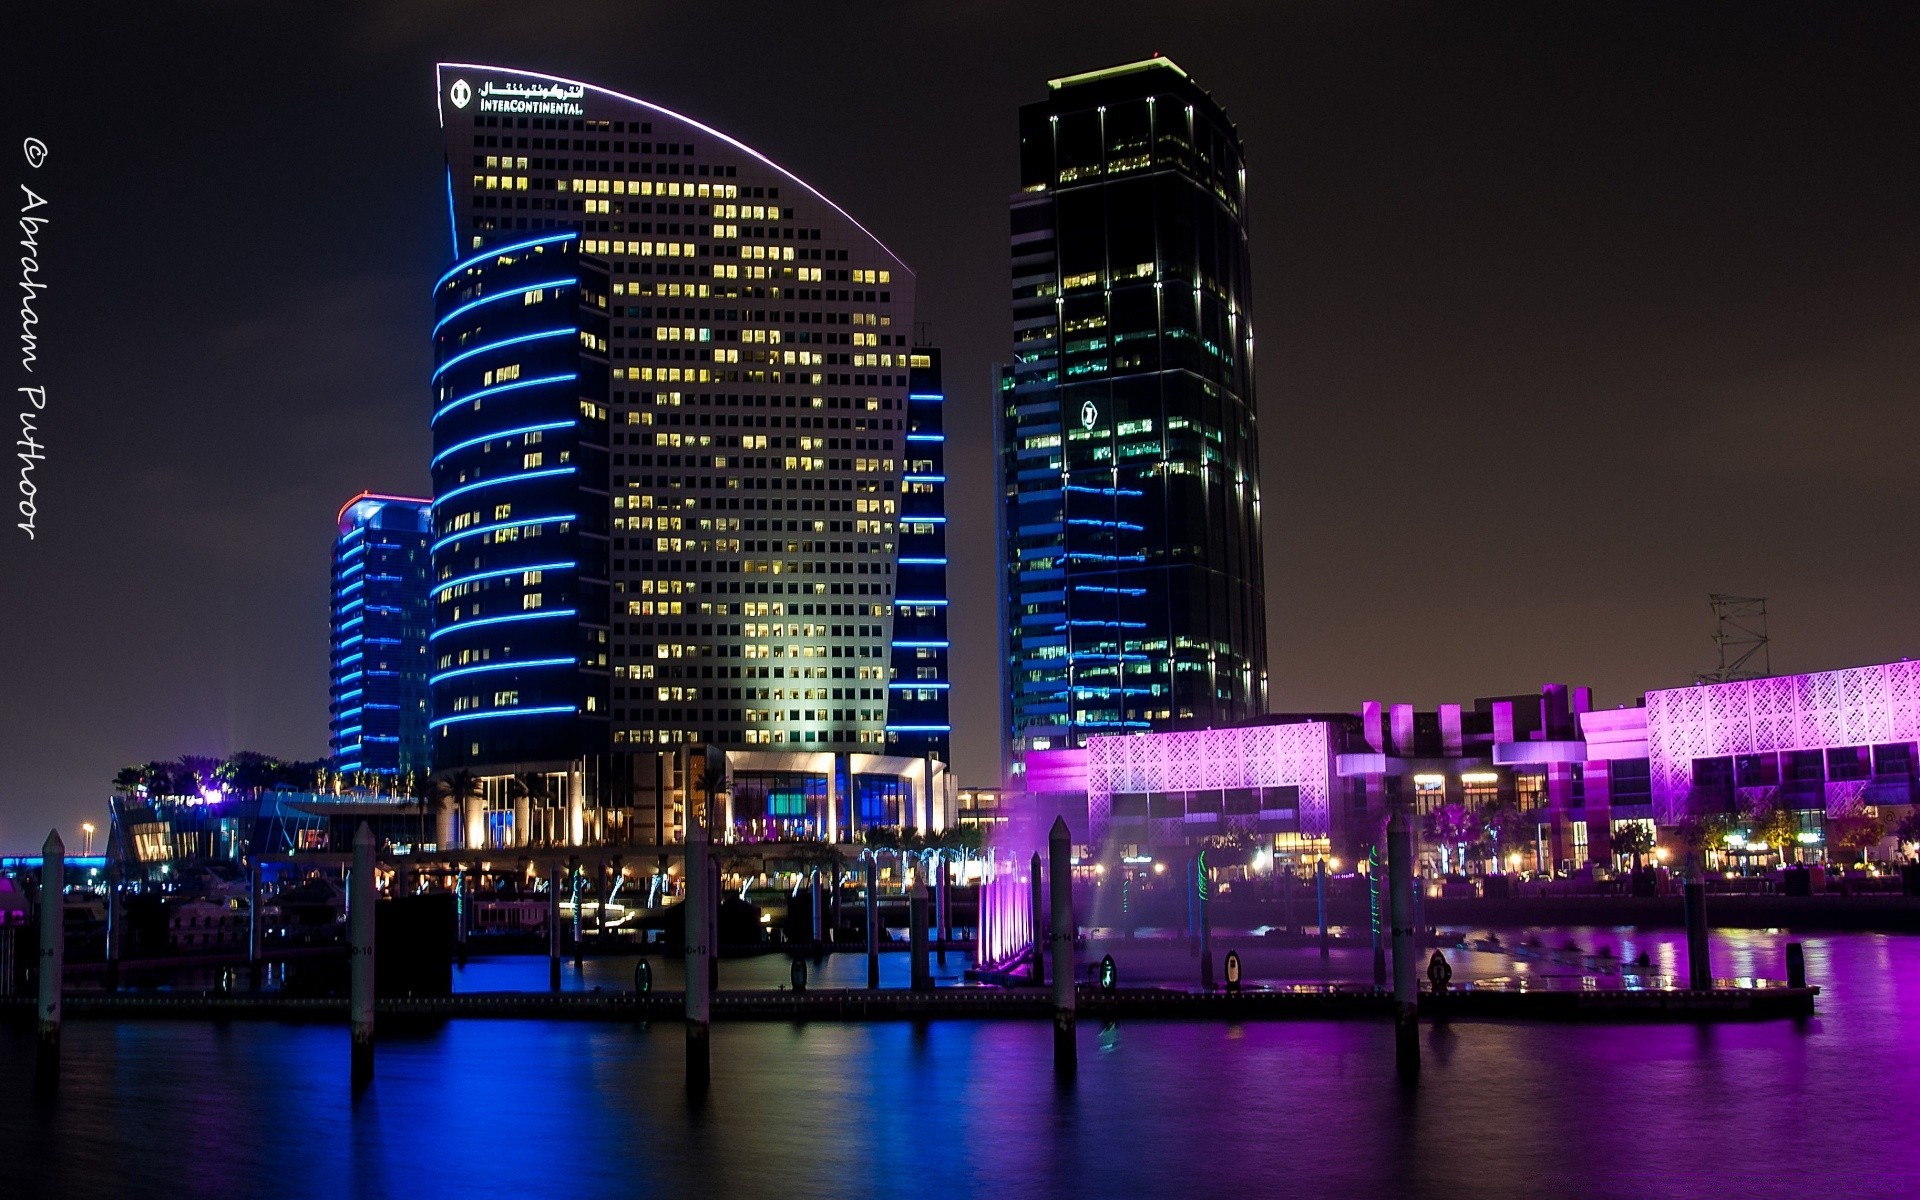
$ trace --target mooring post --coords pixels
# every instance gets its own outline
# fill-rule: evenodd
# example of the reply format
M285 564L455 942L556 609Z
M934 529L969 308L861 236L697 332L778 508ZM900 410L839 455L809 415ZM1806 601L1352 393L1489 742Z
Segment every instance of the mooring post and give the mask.
M1214 965L1212 957L1210 907L1210 885L1203 851L1192 860L1194 865L1191 883L1199 922L1200 973L1201 987L1210 993L1215 987Z
M1075 972L1074 967L1076 924L1073 911L1071 836L1063 817L1057 816L1049 834L1049 850L1051 919L1050 938L1053 959L1054 1059L1056 1076L1071 1077L1077 1069Z
M1291 938L1299 933L1296 914L1294 890L1295 880L1291 868L1282 873L1276 864L1272 869L1274 879L1281 889L1284 925L1287 936Z
M1386 950L1382 937L1379 848L1375 846L1369 849L1368 881L1373 958L1373 971L1375 988L1384 987L1387 981Z
M351 1044L351 1079L356 1091L371 1082L373 1071L375 1006L375 840L369 824L363 820L353 838L352 869L348 891L351 968L350 1001Z
M1789 988L1802 989L1807 987L1806 966L1803 945L1797 941L1786 945L1786 960L1787 980Z
M708 879L708 842L703 823L695 817L688 822L685 864L685 924L686 1087L690 1098L705 1094L710 1081L710 1009L711 997L709 969L711 925L706 911L712 896Z
M1326 860L1322 857L1316 861L1316 892L1319 932L1319 949L1320 955L1324 960L1330 956L1329 926L1328 914Z
M910 939L910 988L914 991L931 991L933 986L928 957L929 917L929 892L924 880L916 880L909 903Z
M723 898L723 882L719 865L712 860L710 841L707 877L709 882L708 892L709 902L706 910L708 934L708 943L711 949L708 961L708 987L710 995L718 993L722 941L720 914Z
M1709 958L1708 928L1705 905L1705 879L1697 857L1690 854L1688 871L1683 891L1688 955L1689 988L1698 991L1711 990L1712 976Z
M571 923L572 954L575 971L579 972L583 966L583 925L580 900L581 890L581 863L576 855L570 862L568 870L568 898L572 906Z
M120 892L123 874L120 857L113 849L110 837L108 851L107 878L108 891L106 915L105 964L105 987L108 992L118 991L123 919L120 907Z
M867 985L869 989L878 989L880 981L878 938L879 934L877 899L878 875L876 858L870 854L865 860L865 891L866 895L865 922L867 962Z
M938 963L944 967L946 962L947 942L951 940L951 911L949 905L949 879L951 865L943 855L936 857L936 931L935 935Z
M43 844L39 894L38 1025L37 1077L42 1087L51 1088L58 1082L62 1018L62 995L64 980L64 892L65 862L64 845L56 830L52 830Z
M1418 1002L1414 939L1414 905L1411 825L1404 808L1396 807L1388 826L1388 842L1397 1064L1403 1076L1411 1077L1419 1072Z
M561 969L562 947L560 898L563 886L561 867L556 863L549 871L549 899L547 921L549 939L549 984L551 992L559 992L561 984Z
M468 875L462 865L455 870L455 910L456 922L455 929L456 957L461 966L465 966L471 907L471 898Z
M249 874L250 901L249 916L249 969L251 990L257 993L261 990L263 983L265 922L262 912L263 888L263 870L259 862L251 863Z
M1190 957L1198 957L1200 944L1199 930L1198 895L1195 883L1197 865L1194 856L1188 856L1183 862L1183 877L1185 881L1186 941Z
M824 941L825 922L823 890L819 868L813 868L811 875L811 932L816 954L818 953Z
M1047 918L1043 903L1043 870L1040 855L1037 851L1032 854L1030 862L1030 984L1035 987L1044 987L1045 971L1045 948Z

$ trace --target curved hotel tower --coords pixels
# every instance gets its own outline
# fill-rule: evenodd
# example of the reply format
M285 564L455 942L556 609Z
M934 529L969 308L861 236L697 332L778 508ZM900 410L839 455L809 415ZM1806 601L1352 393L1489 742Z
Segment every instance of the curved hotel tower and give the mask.
M1047 98L1020 110L1021 187L1011 204L1014 355L1001 380L1001 524L1006 574L1009 766L1017 773L1027 751L1082 747L1088 735L1204 727L1242 720L1265 712L1267 670L1243 149L1223 109L1170 60L1156 59L1049 81Z
M659 106L595 86L509 68L442 63L436 71L456 265L436 290L434 768L482 776L487 798L464 818L467 844L563 840L673 841L681 829L680 756L695 744L729 751L734 836L849 836L866 824L941 826L948 811L943 500L936 354L911 348L914 274L858 222L797 176L729 136ZM935 381L909 401L915 359L925 358Z

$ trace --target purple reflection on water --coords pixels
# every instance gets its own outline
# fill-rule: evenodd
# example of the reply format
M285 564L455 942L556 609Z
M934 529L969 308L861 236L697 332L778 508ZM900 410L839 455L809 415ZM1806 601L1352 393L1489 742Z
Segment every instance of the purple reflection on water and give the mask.
M1425 1070L1411 1092L1395 1084L1390 1030L1375 1022L1081 1024L1079 1079L1065 1092L1052 1083L1049 1029L1041 1022L842 1025L726 1024L715 1027L713 1098L696 1113L681 1099L681 1033L676 1021L647 1027L585 1022L461 1022L383 1035L376 1084L357 1106L348 1099L346 1029L320 1025L69 1022L62 1095L47 1105L28 1094L32 1036L16 1026L1 1031L0 1145L20 1194L337 1197L350 1194L807 1195L1183 1196L1212 1191L1237 1195L1509 1196L1910 1195L1920 1191L1920 1155L1904 1112L1920 1081L1920 938L1853 935L1803 938L1811 977L1826 989L1817 1018L1799 1023L1597 1026L1464 1022L1422 1030ZM1718 974L1779 974L1785 935L1732 933L1717 936ZM1543 942L1607 938L1672 959L1679 935L1583 930L1542 935Z

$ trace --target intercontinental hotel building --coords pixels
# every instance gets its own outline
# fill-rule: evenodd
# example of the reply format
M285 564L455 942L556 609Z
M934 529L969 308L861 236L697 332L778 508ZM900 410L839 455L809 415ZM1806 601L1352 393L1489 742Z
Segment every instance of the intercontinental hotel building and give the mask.
M715 746L729 757L728 828L732 837L813 836L845 841L871 825L942 828L950 819L943 428L938 351L913 344L914 273L885 245L819 191L738 140L648 102L578 82L497 67L441 63L436 72L454 263L435 285L430 743L436 774L478 780L445 816L441 843L473 846L595 841L666 844L684 832L686 751Z

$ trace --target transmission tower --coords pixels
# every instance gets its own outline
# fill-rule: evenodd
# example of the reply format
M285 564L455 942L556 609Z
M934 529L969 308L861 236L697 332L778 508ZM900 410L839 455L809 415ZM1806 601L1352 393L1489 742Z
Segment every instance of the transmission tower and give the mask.
M1713 638L1718 651L1719 666L1716 670L1698 674L1696 683L1718 683L1771 676L1769 641L1767 627L1766 598L1714 593L1708 597L1716 622Z

